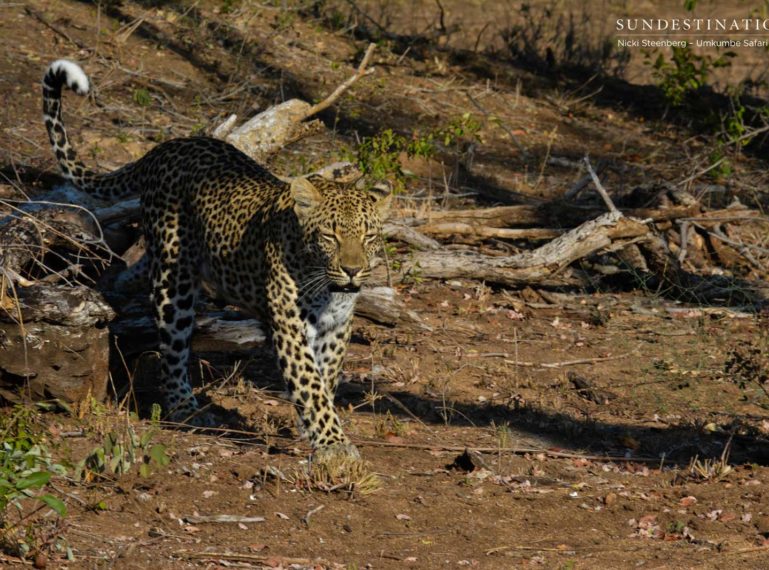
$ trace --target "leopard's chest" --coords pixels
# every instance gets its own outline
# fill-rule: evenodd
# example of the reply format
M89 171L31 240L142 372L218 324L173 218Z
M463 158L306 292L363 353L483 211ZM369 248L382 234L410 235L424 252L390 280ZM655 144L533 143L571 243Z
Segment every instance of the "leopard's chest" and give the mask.
M308 343L313 349L317 357L322 348L322 338L343 331L352 316L358 293L334 293L328 292L319 298L313 299L304 309L305 316L304 320L305 326L305 332Z
M358 293L334 292L328 292L321 297L312 301L306 309L307 315L305 319L306 327L313 337L344 328L351 317Z

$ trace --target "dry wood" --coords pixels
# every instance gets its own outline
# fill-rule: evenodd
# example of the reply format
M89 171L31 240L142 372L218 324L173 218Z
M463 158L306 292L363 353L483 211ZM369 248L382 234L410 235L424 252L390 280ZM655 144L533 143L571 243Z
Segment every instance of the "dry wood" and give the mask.
M190 524L211 523L259 523L267 521L264 517L258 516L247 516L223 514L216 515L189 515L182 518Z
M256 319L243 317L240 313L232 311L216 311L202 314L197 317L192 347L197 351L211 351L234 352L251 350L263 346L266 340L265 324ZM361 291L356 307L356 314L378 323L390 326L418 327L424 330L431 330L415 312L407 309L394 290L388 287L365 287ZM112 324L111 331L119 339L130 339L130 342L121 343L122 349L127 357L155 349L157 345L154 322L148 311L137 314L125 315Z
M610 197L607 190L603 186L598 176L594 170L587 155L586 155L583 160L588 172L597 191L603 200L610 212L615 213L620 213Z
M537 205L516 205L512 206L503 206L488 208L460 210L437 210L430 212L427 218L403 218L402 223L413 226L425 225L439 223L455 223L478 224L490 227L530 226L537 225L545 221L542 212L542 207ZM404 210L403 214L408 214L408 210Z
M617 213L608 213L588 222L556 238L537 249L510 256L494 257L477 253L444 251L426 252L415 252L403 265L403 275L445 279L454 278L468 278L514 286L530 283L575 283L579 281L562 273L567 266L579 259L602 250L615 243L648 235L648 227L639 221L623 217Z
M439 242L432 238L427 236L413 228L398 221L388 222L383 225L382 233L384 237L391 238L413 246L419 249L424 249L433 250L440 249L441 246Z
M327 97L322 101L312 106L307 112L304 119L321 112L329 107L338 100L341 95L363 76L373 73L374 69L367 69L367 68L377 44L371 43L368 47L366 52L355 74L353 75L340 85Z
M84 286L34 284L29 287L15 289L16 296L5 295L0 313L0 336L5 340L0 345L0 396L9 401L50 399L57 398L66 402L79 402L91 397L100 400L106 396L109 367L109 330L104 326L115 314L98 293Z
M443 238L457 236L476 241L492 238L505 239L515 239L538 240L551 239L564 234L563 230L544 228L500 228L453 222L426 224L419 227L421 233Z
M283 568L294 565L305 566L312 564L316 567L322 567L327 568L331 567L331 563L323 559L315 559L277 556L273 555L269 556L223 552L191 552L183 550L172 553L175 557L184 558L192 560L226 560L238 562L254 562L259 564L270 565L267 567Z
M29 203L26 208L13 206L13 213L0 221L0 266L8 273L23 275L36 264L43 270L43 259L45 254L55 250L80 254L85 257L109 259L110 253L104 246L99 237L101 232L93 216L85 209L45 203L39 204Z
M538 205L518 205L476 209L433 211L426 217L417 217L417 212L405 210L401 213L405 216L397 221L400 223L423 231L420 226L455 223L497 228L520 227L537 227L568 226L592 219L605 211L594 207L576 207L571 204L554 203ZM662 208L619 208L625 216L658 222L690 217L700 215L701 208L698 204L673 206ZM761 215L755 211L751 211L754 216ZM743 215L738 212L737 216Z
M355 307L355 314L376 322L392 326L398 325L403 326L416 326L425 330L430 330L430 327L423 323L418 314L406 308L394 289L387 287L364 287L361 292Z
M599 362L611 361L624 359L635 353L633 352L632 352L609 357L601 357L585 358L549 363L531 362L515 360L510 360L506 359L505 363L512 365L523 367L544 368L560 368L577 365L592 364Z
M304 524L309 527L310 522L310 518L315 514L319 512L325 508L325 505L320 505L316 507L307 512L302 519L301 519Z
M340 85L324 100L314 105L298 99L292 99L271 107L255 116L239 127L233 128L238 118L232 115L213 130L213 135L232 144L258 162L265 162L268 157L290 143L323 129L319 121L306 121L311 117L329 107L358 80L374 71L367 68L376 45L371 43L355 74Z

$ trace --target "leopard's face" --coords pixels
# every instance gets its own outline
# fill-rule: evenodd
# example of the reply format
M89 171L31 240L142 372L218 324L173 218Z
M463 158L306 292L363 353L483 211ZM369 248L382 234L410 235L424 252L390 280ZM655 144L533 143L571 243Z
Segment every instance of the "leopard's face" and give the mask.
M292 182L292 192L295 202L295 211L303 229L306 250L310 253L312 267L308 267L311 276L306 286L323 283L339 290L353 291L358 289L371 274L371 261L380 249L380 235L382 223L387 213L391 194L389 188L377 187L367 190L360 189L352 185L340 184L316 176L308 179L300 179Z

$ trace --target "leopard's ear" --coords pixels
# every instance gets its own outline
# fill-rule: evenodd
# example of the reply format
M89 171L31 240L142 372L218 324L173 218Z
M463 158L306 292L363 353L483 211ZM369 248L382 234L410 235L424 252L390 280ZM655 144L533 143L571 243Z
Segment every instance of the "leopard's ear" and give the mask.
M294 201L294 210L300 221L304 221L311 212L320 204L322 197L317 188L306 178L295 178L291 183L290 189L292 197Z
M380 219L384 220L387 216L392 198L392 186L389 182L385 181L383 182L379 182L368 190L369 195L374 202L376 206Z

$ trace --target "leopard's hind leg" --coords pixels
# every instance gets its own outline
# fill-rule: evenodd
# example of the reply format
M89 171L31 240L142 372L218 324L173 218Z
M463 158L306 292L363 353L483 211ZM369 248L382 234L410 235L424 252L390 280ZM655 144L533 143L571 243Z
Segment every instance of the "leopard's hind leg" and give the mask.
M190 347L195 321L194 306L200 290L199 269L199 256L192 246L191 231L187 225L179 222L179 216L172 213L164 213L161 223L146 232L151 263L152 298L159 337L159 348L161 355L161 375L159 388L163 398L164 411L171 420L202 425L210 424L208 418L198 415L198 402L193 394L189 376Z

